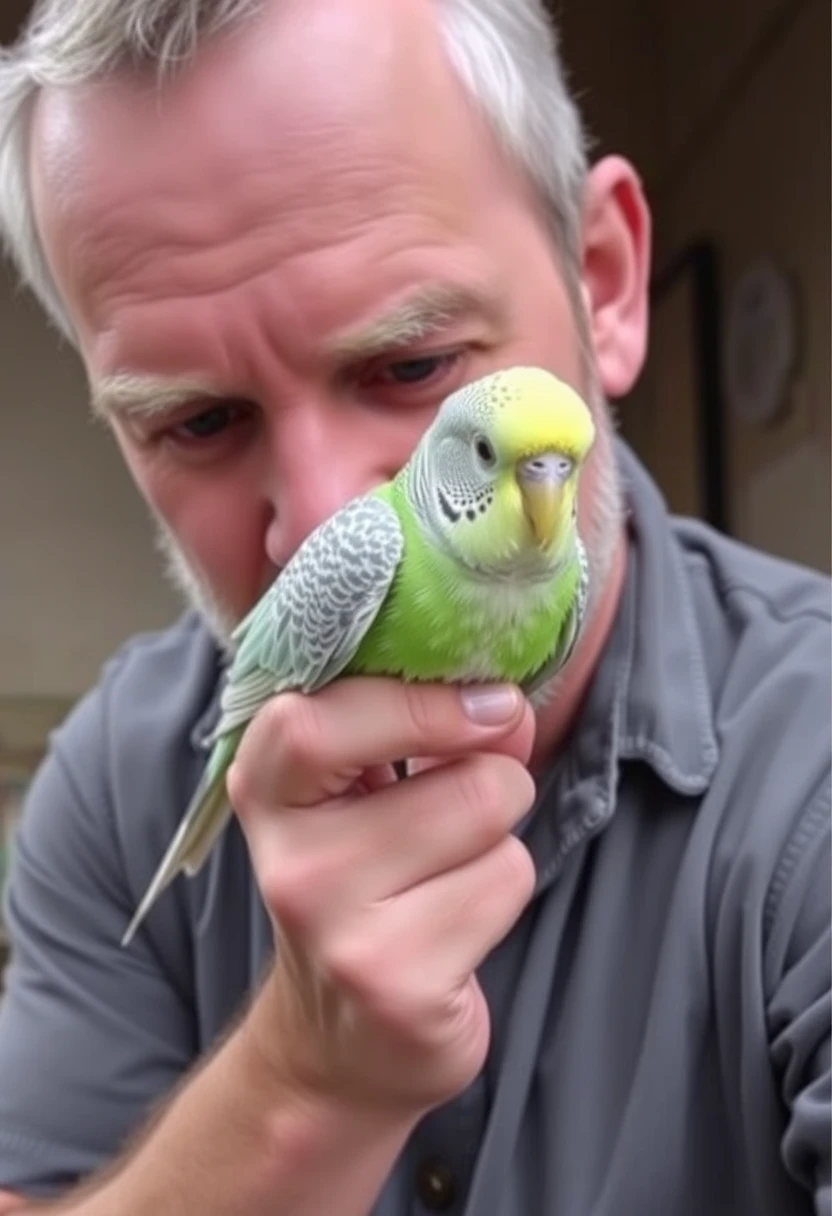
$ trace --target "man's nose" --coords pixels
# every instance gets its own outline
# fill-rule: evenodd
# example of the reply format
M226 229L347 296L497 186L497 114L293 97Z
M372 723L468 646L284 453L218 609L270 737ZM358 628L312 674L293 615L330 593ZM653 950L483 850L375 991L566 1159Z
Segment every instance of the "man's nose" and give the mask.
M266 549L269 562L278 567L284 566L307 536L322 522L352 498L366 492L390 475L384 468L383 456L361 428L318 411L298 409L273 427L264 473L264 491L270 515L266 536Z

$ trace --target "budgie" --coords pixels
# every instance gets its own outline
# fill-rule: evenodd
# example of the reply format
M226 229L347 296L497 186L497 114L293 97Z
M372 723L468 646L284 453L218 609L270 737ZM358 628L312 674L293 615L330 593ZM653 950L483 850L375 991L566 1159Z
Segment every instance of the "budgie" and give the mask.
M224 780L247 724L272 696L291 689L311 694L342 675L387 675L410 681L512 681L529 694L559 671L571 654L585 617L589 585L588 560L578 529L577 482L596 435L591 415L580 395L554 375L536 367L517 367L487 375L448 396L397 476L345 505L310 533L270 587L232 634L233 654L220 698L220 713L204 775L122 941L127 944L157 898L181 871L191 876L200 869L231 813Z

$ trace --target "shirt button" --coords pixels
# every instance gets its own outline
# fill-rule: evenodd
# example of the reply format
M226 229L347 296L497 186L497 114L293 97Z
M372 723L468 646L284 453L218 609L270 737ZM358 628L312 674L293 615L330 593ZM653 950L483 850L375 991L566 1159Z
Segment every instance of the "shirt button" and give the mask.
M456 1187L453 1174L449 1166L439 1159L429 1159L422 1163L416 1174L416 1188L418 1196L423 1205L431 1212L443 1212L449 1210L456 1200Z

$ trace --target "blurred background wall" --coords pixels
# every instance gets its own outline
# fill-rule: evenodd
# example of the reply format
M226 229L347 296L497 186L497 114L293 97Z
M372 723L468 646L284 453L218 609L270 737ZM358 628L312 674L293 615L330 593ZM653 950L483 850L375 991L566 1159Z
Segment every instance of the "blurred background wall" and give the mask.
M695 295L684 252L703 243L716 259L719 281L712 321L718 321L716 358L736 366L740 392L708 394L722 435L724 524L740 538L827 571L830 565L830 4L821 0L562 0L557 5L565 53L600 152L620 151L639 165L655 215L657 277L681 255L683 268L656 299L653 352L638 391L619 406L621 429L647 462L675 510L707 513L701 470L709 464L703 433L700 363L714 358L713 341L703 352L694 333ZM126 635L169 622L181 606L164 581L145 510L106 431L88 419L84 380L73 353L60 345L6 269L0 278L0 743L12 733L30 735L95 680L101 663ZM2 0L0 38L10 41L27 4ZM765 359L791 331L796 354L771 370ZM765 408L754 392L782 374L782 386ZM747 275L762 258L768 277L757 283ZM776 309L783 283L791 294ZM731 311L740 318L729 341Z

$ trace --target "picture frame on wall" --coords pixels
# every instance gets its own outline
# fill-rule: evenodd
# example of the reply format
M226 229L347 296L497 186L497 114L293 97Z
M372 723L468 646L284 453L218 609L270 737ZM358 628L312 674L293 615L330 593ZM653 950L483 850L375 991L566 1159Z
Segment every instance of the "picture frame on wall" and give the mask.
M704 520L722 532L731 533L727 475L727 453L722 367L720 259L716 245L703 239L680 249L653 277L650 290L650 342L645 373L646 390L632 402L633 416L628 419L629 401L623 415L625 438L629 429L636 448L657 481L671 512Z

